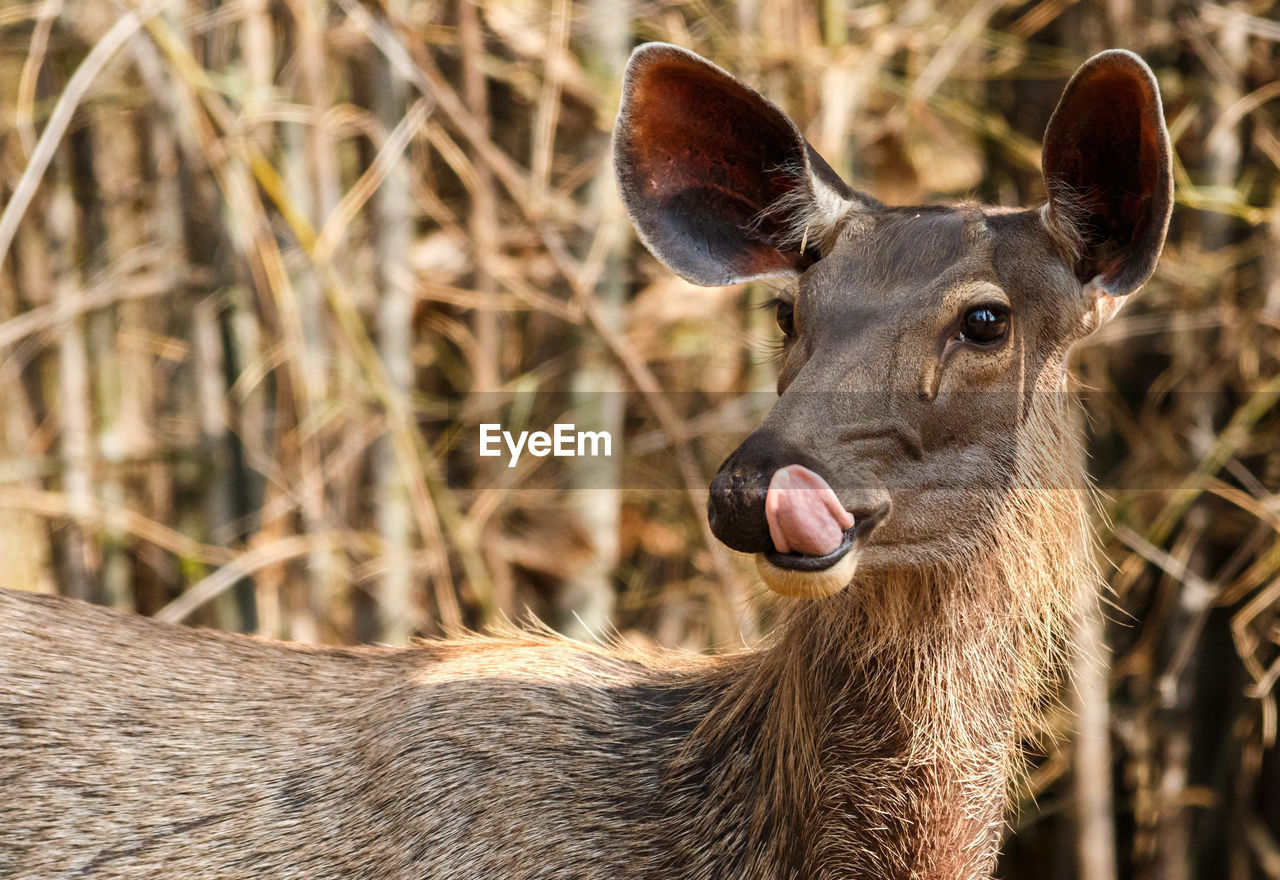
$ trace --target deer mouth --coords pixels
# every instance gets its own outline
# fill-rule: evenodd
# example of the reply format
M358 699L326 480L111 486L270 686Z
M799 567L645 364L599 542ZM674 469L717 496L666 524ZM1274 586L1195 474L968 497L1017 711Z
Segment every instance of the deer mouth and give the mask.
M757 555L757 568L763 580L774 591L787 596L815 598L829 596L844 589L852 580L860 550L875 527L888 515L888 499L870 511L854 513L846 509L822 476L800 465L788 465L773 474L765 500L765 516L768 526L770 547Z
M821 555L813 555L796 552L782 552L775 549L771 549L762 554L769 563L781 569L800 572L814 572L827 570L836 565L857 546L861 545L880 518L873 515L855 516L855 523L852 527L842 530L840 542L834 550Z
M802 465L793 464L778 469L771 477L765 499L764 510L771 546L765 553L771 563L790 570L821 571L838 562L853 546L858 526L856 516L845 508L836 494L822 476Z

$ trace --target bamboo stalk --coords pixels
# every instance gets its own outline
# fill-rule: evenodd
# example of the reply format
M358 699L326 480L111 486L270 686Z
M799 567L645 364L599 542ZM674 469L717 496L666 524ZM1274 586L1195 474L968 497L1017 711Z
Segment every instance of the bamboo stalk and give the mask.
M66 595L87 600L97 598L96 554L84 527L94 505L90 389L90 379L83 323L74 319L62 327L58 349L58 385L61 432L62 487L68 499L72 524L66 529L62 542L61 582ZM66 183L54 186L46 216L55 280L53 301L63 308L77 296L79 286L75 262L79 223L74 197Z
M324 41L328 0L297 0L289 5L296 24L300 98L311 113L307 125L285 125L286 183L288 196L313 229L320 227L338 203L339 184L332 139L323 118L330 103ZM317 427L317 413L329 396L330 386L325 319L325 290L316 268L307 262L298 262L290 270L287 296L296 301L295 311L300 331L300 347L294 354L301 366L294 374L301 379L294 402L298 405L295 443L301 527L306 534L328 531L334 523L326 494L329 480L322 439ZM343 588L340 561L331 547L320 544L308 558L306 594L295 593L290 604L290 629L298 639L311 642L321 641L332 633L325 609L334 608Z
M588 336L578 344L578 361L572 381L570 403L580 430L607 432L613 439L613 458L575 460L568 474L571 512L592 542L592 555L572 577L568 577L558 596L559 628L572 637L586 640L603 638L616 629L613 575L618 559L622 497L620 461L625 453L625 388L620 371L598 339ZM612 166L606 163L593 181L588 209L598 231L600 272L596 296L602 307L602 319L613 329L623 333L627 274L625 260L628 239L624 215L616 196ZM632 24L627 7L605 0L594 0L587 6L590 67L603 83L617 82L627 59ZM554 67L561 53L566 52L568 3L558 4L552 11L546 81L555 81ZM543 96L545 102L559 104L558 84L544 85ZM607 150L608 139L602 132L592 139L588 149ZM548 155L554 139L554 121L541 133ZM546 168L534 167L535 178L543 188L548 181L539 175L549 174L549 160Z
M1112 754L1110 737L1109 684L1110 655L1100 609L1095 607L1079 621L1076 639L1078 646L1074 673L1076 722L1073 755L1072 785L1074 796L1074 816L1077 827L1076 847L1079 880L1117 880L1116 845L1112 783Z
M412 352L415 297L406 258L412 242L413 222L408 169L397 151L393 154L384 182L373 195L374 243L376 266L377 309L376 316L378 354L386 368L389 393L395 396L395 406L409 412L415 375ZM374 457L378 532L384 544L383 565L377 595L380 639L393 644L403 644L425 625L418 603L412 556L412 518L406 474L396 454L391 436L380 439ZM388 131L396 128L407 106L410 86L392 65L375 52L367 62L374 96L373 111ZM395 13L401 6L393 3L389 8Z

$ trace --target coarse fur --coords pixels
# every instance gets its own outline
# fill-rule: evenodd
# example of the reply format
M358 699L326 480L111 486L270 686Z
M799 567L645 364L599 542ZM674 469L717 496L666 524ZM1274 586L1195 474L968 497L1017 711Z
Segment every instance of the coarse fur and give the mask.
M320 649L174 626L51 597L0 591L0 877L448 880L842 880L846 878L973 880L991 876L1022 739L1033 734L1072 653L1071 632L1098 591L1077 414L1069 397L1068 353L1152 273L1169 217L1168 146L1154 80L1136 55L1103 52L1080 68L1046 138L1047 208L1016 210L969 205L891 209L846 187L777 108L709 62L671 46L641 46L629 65L614 151L625 203L645 242L669 267L702 284L790 274L779 400L763 424L725 463L710 490L713 529L728 545L766 557L774 550L760 508L771 473L795 463L810 469L870 531L853 548L853 582L827 599L790 601L768 643L735 655L701 656L579 644L542 631L419 643L407 649ZM1006 310L1010 328L997 342L977 344L961 331L974 309ZM1116 127L1098 105L1128 107L1133 125ZM1117 128L1105 157L1092 147L1099 124Z

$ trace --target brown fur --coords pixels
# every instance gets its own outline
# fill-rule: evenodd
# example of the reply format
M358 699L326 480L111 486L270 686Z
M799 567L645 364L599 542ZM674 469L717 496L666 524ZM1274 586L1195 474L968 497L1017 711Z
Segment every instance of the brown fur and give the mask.
M1023 212L970 206L888 209L847 189L773 105L689 52L662 46L638 49L630 68L616 155L628 208L654 252L694 281L736 280L788 268L798 281L783 295L795 312L773 412L725 467L736 467L752 455L804 455L852 513L872 495L893 511L859 548L854 582L827 600L790 603L769 645L733 656L705 657L595 648L542 633L424 643L404 650L316 649L176 627L53 598L0 591L0 878L282 878L633 880L837 880L841 878L968 880L990 876L1018 755L1070 653L1069 633L1096 589L1077 422L1066 392L1069 348L1115 310L1108 294L1131 293L1153 269L1168 218L1168 147L1153 80L1137 57L1111 52L1087 62L1050 138L1077 188L1093 174L1090 125L1111 123L1089 103L1119 95L1143 114L1141 151L1089 201ZM955 332L960 315L995 298L1008 306L1013 329L999 345L973 345ZM675 106L664 89L713 107L687 107L661 125L634 116ZM736 488L724 496L745 511L760 497ZM681 154L694 157L668 176L665 164ZM1063 248L1065 217L1079 233Z

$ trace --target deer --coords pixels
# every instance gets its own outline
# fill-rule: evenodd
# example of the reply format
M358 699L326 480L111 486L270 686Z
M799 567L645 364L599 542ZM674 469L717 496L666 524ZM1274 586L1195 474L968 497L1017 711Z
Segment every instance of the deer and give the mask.
M620 193L641 240L668 269L699 286L781 278L774 307L784 340L776 403L708 484L708 517L716 539L749 556L782 608L776 630L759 646L713 655L572 642L548 632L512 631L418 642L408 647L313 647L167 624L69 600L20 592L0 592L0 875L9 878L271 878L675 880L973 879L991 877L1024 747L1071 662L1073 623L1096 602L1100 586L1079 417L1069 391L1071 349L1115 314L1154 272L1172 211L1171 150L1156 79L1138 55L1114 49L1089 58L1069 80L1043 137L1044 205L1030 209L957 204L892 208L846 185L777 105L708 60L671 44L640 45L625 70L612 150Z

